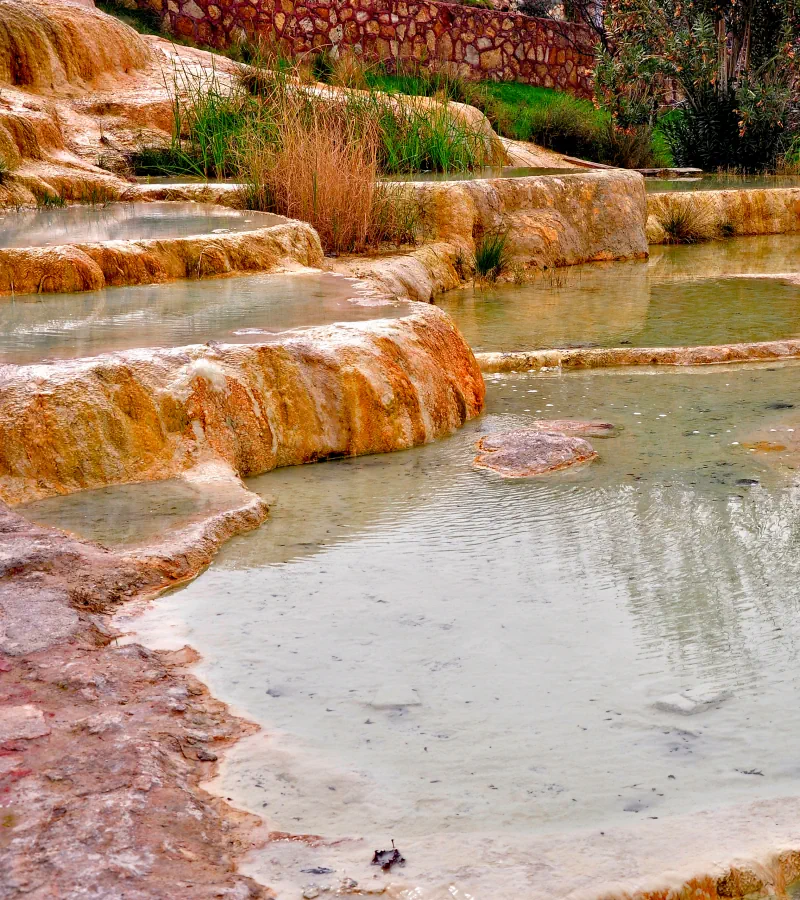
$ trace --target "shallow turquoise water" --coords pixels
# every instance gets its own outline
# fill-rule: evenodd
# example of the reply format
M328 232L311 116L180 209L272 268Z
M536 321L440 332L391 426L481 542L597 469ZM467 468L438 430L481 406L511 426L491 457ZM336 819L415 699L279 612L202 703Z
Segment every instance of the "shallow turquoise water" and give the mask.
M586 265L546 272L524 285L503 284L467 287L442 295L436 302L453 317L472 348L484 351L509 351L556 347L593 346L664 346L716 344L800 337L800 235L762 236L688 247L651 247L650 260Z
M408 303L375 303L366 301L362 290L353 280L323 273L296 273L180 281L167 284L113 288L77 294L27 295L13 299L0 297L0 363L28 364L50 359L73 358L141 347L166 347L220 341L231 343L266 342L289 330L339 322L398 317L411 309Z
M72 205L59 209L25 210L0 212L0 248L18 248L119 240L160 239L212 234L217 231L230 232L244 232L285 222L285 218L271 214L234 210L219 206L189 202L120 202L106 205Z

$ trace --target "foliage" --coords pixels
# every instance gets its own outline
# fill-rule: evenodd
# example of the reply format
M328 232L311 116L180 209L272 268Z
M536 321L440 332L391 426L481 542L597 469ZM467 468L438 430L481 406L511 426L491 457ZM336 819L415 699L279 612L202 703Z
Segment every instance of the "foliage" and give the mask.
M116 0L96 0L96 7L103 12L119 19L132 27L141 34L152 35L160 35L163 30L163 24L160 16L152 9L141 9Z
M304 87L293 70L261 65L243 70L239 78L177 67L171 81L174 127L172 141L162 146L144 146L131 157L133 169L139 174L194 174L209 177L234 177L244 182L242 201L247 207L271 211L312 222L328 252L360 251L384 242L414 242L422 229L423 215L416 193L409 185L381 182L380 175L425 170L447 171L467 169L495 162L496 150L479 128L454 115L446 102L436 99L420 102L408 97L388 97L374 90L350 91Z
M438 66L404 68L399 74L390 74L383 70L367 71L367 77L372 86L385 92L427 96L439 96L472 105L483 111L496 131L503 136L517 140L530 141L554 151L603 163L630 167L671 165L671 157L656 127L633 129L629 132L613 128L610 114L595 107L590 101L577 98L568 93L518 83L468 82Z
M44 210L62 208L66 207L67 203L66 198L61 194L56 194L49 191L46 191L37 195L36 199L37 207Z
M663 132L678 165L696 165L705 169L730 168L751 172L774 167L791 143L794 126L791 84L798 74L792 40L792 0L646 0L609 0L605 9L606 42L598 57L596 82L598 100L622 128L655 121L656 112L676 88L681 100L676 111L663 122Z
M508 231L494 231L484 233L476 242L474 258L474 270L479 277L492 281L496 280L508 266L510 259L508 244Z
M6 159L2 156L0 156L0 185L6 184L11 179L11 168Z

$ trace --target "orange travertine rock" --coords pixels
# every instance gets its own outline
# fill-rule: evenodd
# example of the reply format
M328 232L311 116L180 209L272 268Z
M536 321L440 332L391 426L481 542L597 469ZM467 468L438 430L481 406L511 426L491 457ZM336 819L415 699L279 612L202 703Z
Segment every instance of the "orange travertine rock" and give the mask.
M553 349L510 352L485 352L476 354L481 370L488 373L506 373L548 368L577 369L606 368L629 366L690 366L753 362L800 358L800 340L793 339L720 345L669 347L622 347Z
M490 469L506 477L521 478L547 474L593 460L597 455L590 443L580 438L561 433L545 432L533 426L484 436L476 445L481 452L474 459L474 466Z
M14 504L55 494L118 483L169 478L204 460L223 460L242 476L337 456L351 456L410 448L450 433L482 411L485 388L473 354L449 318L436 308L420 304L415 314L402 318L316 328L267 344L196 346L158 350L137 350L91 358L27 366L0 366L0 500Z
M318 235L308 223L290 221L285 223L241 233L130 241L114 241L42 247L0 249L0 296L33 293L56 293L98 290L104 287L159 283L181 278L200 278L270 271L286 266L319 267L324 259Z

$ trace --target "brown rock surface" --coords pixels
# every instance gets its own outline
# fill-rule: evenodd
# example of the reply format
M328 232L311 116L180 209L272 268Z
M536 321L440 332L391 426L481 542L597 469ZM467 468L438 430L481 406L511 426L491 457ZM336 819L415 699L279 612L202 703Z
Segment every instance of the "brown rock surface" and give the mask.
M650 244L660 244L666 242L667 235L661 223L667 219L671 212L689 210L701 226L707 228L711 236L716 236L715 231L721 226L733 228L736 235L750 235L779 234L800 231L800 188L766 188L762 189L649 193L647 199L647 236Z
M507 230L510 254L519 262L529 267L562 266L591 261L647 256L647 242L645 237L646 199L643 179L638 173L619 170L609 170L554 176L535 176L507 179L499 178L475 181L418 183L414 186L426 209L429 231L435 239L473 250L476 241L485 233Z
M118 647L105 615L124 600L149 594L195 574L208 562L222 540L258 524L267 515L265 503L245 490L229 470L211 467L193 475L227 497L213 513L134 553L115 553L51 528L34 525L0 502L0 809L3 831L0 843L0 893L5 898L46 898L88 896L150 900L266 897L269 893L233 872L233 859L250 845L239 828L253 821L200 791L199 783L213 774L219 749L252 729L210 698L205 688L180 668L196 659L192 653L154 654L137 645Z
M572 436L604 438L616 436L618 429L612 424L599 421L590 421L562 419L558 420L536 420L525 428L543 432L563 434Z
M508 478L522 478L548 474L596 459L597 455L590 443L582 439L562 433L545 432L535 427L518 429L487 435L480 439L476 446L481 451L474 459L474 466L490 469Z
M213 66L222 82L233 75L236 66L227 59L196 49L174 45L164 39L139 35L130 27L92 7L64 0L0 0L0 151L15 176L0 187L0 206L32 203L43 192L58 193L69 199L82 199L97 189L112 197L125 189L128 184L99 165L117 166L124 153L151 139L162 141L171 134L173 124L169 85L176 66L195 72L208 71Z

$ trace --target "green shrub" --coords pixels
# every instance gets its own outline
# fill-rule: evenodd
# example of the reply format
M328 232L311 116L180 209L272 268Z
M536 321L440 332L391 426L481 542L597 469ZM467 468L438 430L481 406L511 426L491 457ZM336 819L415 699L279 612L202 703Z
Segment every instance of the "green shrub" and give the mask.
M478 276L487 280L494 281L507 267L510 261L508 245L508 231L495 231L485 233L477 240L474 257L474 270Z
M774 170L790 147L791 136L785 126L788 97L775 85L750 83L747 87L721 92L711 86L703 92L698 91L693 104L684 103L665 119L662 129L677 165L698 167L708 171L719 169L735 170L743 173ZM746 102L751 110L744 127L743 111Z
M98 9L121 20L143 35L161 35L164 30L161 18L154 10L150 9L129 8L127 5L116 0L96 0L95 4Z

